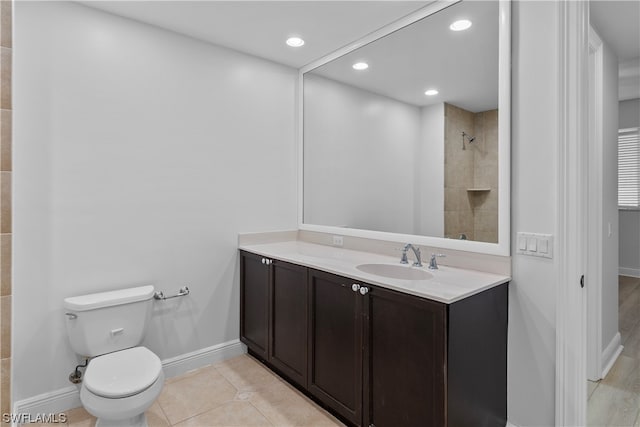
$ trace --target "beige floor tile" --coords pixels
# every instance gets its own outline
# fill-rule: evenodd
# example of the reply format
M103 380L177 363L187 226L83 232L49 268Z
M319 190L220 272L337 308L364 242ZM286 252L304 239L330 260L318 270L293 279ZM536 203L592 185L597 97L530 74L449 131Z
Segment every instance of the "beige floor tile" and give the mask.
M183 378L179 378L165 385L161 394L157 400L167 418L172 425L215 408L228 401L233 400L237 392L236 388L214 369L203 369L196 375L188 375Z
M588 385L588 398L590 399L593 393L598 386L599 385L599 381L587 381Z
M19 426L24 427L51 427L55 426L62 427L69 425L66 423L42 423L34 422L36 423L32 423L22 424ZM3 425L11 425L9 424L4 424L3 422Z
M618 276L619 280L619 284L640 284L640 278L636 277L620 275Z
M633 281L629 280L625 280L621 279L619 282L619 304L621 304L635 291L640 287L640 282ZM623 276L619 276L620 278L625 277Z
M293 388L284 383L279 383L257 392L250 399L251 403L268 419L276 426L280 427L291 426L303 427L308 426L318 427L323 426L341 426L343 425L325 411L320 408Z
M606 377L600 383L623 390L640 395L640 359L629 357L621 354L616 361Z
M212 365L207 365L200 368L189 371L181 375L165 379L165 385L191 377L199 375L205 372L213 370Z
M278 376L250 356L243 355L214 365L214 368L240 391L254 391L266 388L281 382Z
M619 276L619 327L624 347L623 352L619 357L605 379L601 380L595 389L590 383L589 388L590 395L588 403L588 427L611 426L640 427L640 279L623 276Z
M620 426L632 426L637 418L640 405L640 395L624 390L604 384L600 384L593 394L588 405L587 424L589 427Z
M226 427L237 426L241 427L248 426L273 426L250 402L232 401L195 417L190 418L176 425L182 427Z
M67 425L70 427L91 427L95 426L96 418L89 413L83 408L76 408L66 412L67 416ZM169 423L157 402L156 401L146 413L148 423L149 427L170 427ZM33 426L33 423L28 426Z
M70 427L93 427L95 424L96 418L85 410L82 406L68 411L66 411L67 418L67 422Z
M639 321L629 333L627 338L623 345L624 346L622 354L629 357L640 359L640 323Z
M158 402L155 402L145 413L147 421L149 427L169 427L170 425L169 420L168 420Z
M640 322L640 285L635 287L633 291L629 293L625 293L625 295L619 306L619 330L621 334L622 344L625 345L629 338L634 332L634 330Z

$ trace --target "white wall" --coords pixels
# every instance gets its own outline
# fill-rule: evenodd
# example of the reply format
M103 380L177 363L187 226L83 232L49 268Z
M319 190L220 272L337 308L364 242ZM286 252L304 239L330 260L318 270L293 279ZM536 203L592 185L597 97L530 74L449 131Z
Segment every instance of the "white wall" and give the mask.
M640 99L633 99L619 102L619 128L627 128L636 127L640 126Z
M417 153L415 157L416 189L415 201L416 207L414 233L429 236L444 237L444 200L445 128L444 103L420 108L421 118L419 138L417 148Z
M239 338L237 232L296 228L295 70L71 3L15 2L14 47L14 192L13 401L70 386L67 377L77 362L66 339L62 301L64 297L149 282L169 293L187 284L193 293L189 297L157 303L146 345L164 359Z
M632 275L640 278L640 210L619 210L619 228L620 232L619 249L619 266L621 274ZM640 99L626 100L619 103L619 128L623 128L640 127Z
M305 195L304 206L304 223L343 226L355 228L413 234L414 220L414 161L420 129L420 111L417 107L315 75L306 75L305 79L304 130L305 140L304 157L305 161L304 178Z
M602 217L602 252L603 256L602 277L602 350L607 348L618 332L618 268L619 264L618 253L618 150L618 61L617 57L607 42L603 40L603 149L602 168L603 172Z
M558 87L559 79L558 48L560 41L558 29L559 9L557 3L552 1L533 2L529 1L512 2L512 124L511 209L512 249L517 247L516 232L533 232L558 234L557 225L558 220L557 191L559 180L557 175L558 149ZM516 426L551 426L555 424L555 322L557 275L558 261L515 254L512 260L512 280L509 290L508 370L508 418Z

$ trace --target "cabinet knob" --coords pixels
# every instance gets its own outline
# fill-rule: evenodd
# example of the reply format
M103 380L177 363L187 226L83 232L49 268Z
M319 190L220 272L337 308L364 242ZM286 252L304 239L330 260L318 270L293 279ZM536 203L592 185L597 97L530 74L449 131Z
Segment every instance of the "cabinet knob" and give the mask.
M352 291L356 292L361 288L359 284L352 284L352 288L351 286Z
M266 259L264 258L261 259L262 263L262 264L266 264Z
M360 289L359 290L361 295L364 295L368 293L369 292L369 288L367 287L360 287Z

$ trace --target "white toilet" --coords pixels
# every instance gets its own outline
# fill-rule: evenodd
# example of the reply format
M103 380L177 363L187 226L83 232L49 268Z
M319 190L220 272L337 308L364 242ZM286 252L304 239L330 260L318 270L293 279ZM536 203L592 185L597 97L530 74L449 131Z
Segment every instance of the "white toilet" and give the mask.
M98 418L96 426L147 426L145 412L154 402L161 392L165 380L160 359L153 352L139 345L143 340L152 310L154 289L151 285L139 287L66 298L64 302L67 330L72 348L77 354L91 359L84 373L80 394L81 401L87 411Z

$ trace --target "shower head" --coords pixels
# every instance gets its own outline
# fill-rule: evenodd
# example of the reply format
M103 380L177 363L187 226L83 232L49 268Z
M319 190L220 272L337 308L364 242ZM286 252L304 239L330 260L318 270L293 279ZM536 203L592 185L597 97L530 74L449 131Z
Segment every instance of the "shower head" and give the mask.
M466 150L464 142L466 137L469 143L470 143L474 142L475 138L475 137L470 135L463 131L462 134L462 142L463 140L462 149L465 150Z
M472 135L467 134L464 132L462 132L463 138L466 137L468 139L469 143L472 143L476 139L475 136L470 136Z

